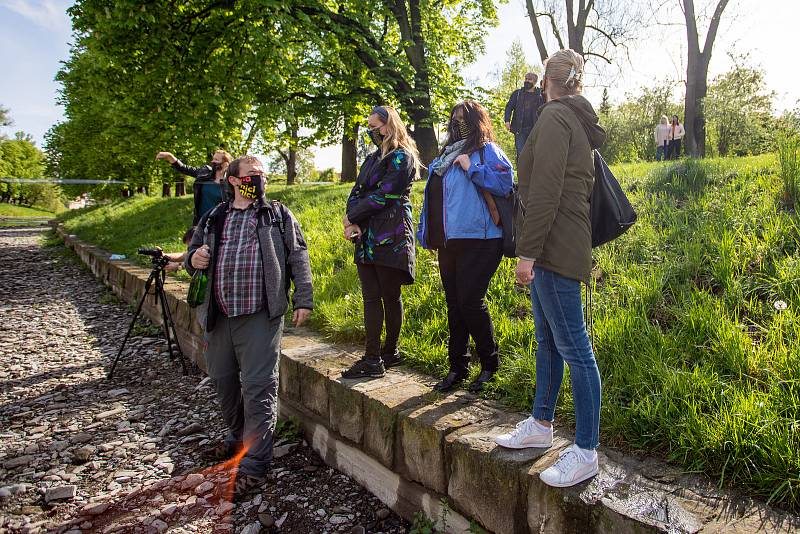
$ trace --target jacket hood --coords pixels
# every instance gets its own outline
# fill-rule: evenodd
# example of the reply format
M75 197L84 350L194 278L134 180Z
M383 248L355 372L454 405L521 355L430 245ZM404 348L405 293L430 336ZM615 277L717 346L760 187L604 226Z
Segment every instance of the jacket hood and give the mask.
M605 143L607 135L604 129L599 123L599 119L591 104L586 98L581 95L568 95L551 102L558 102L565 105L574 111L587 134L592 149L598 149Z

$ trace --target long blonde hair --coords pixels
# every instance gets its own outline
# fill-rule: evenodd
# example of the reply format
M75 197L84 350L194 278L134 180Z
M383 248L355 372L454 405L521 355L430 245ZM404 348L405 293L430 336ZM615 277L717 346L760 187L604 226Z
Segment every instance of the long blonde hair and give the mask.
M417 146L398 113L395 109L389 106L380 106L386 113L386 119L383 118L380 113L370 113L375 115L384 123L386 130L381 146L381 157L384 157L400 147L409 158L414 168L419 172L419 156Z

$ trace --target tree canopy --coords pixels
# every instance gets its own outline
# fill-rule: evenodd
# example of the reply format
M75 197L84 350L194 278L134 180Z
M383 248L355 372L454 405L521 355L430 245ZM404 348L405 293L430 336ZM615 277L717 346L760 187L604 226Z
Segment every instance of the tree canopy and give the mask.
M489 0L351 0L338 2L254 0L236 1L181 0L143 4L129 0L78 0L70 9L76 41L57 78L62 84L60 103L64 106L66 120L51 129L46 142L52 170L62 177L116 178L140 186L175 178L169 169L151 158L159 150L169 150L185 160L205 161L216 148L223 147L231 152L283 150L289 157L304 146L339 142L346 127L352 130L374 104L395 104L409 121L425 162L434 156L438 145L434 127L464 90L459 70L483 51L483 38L489 26L497 23L494 3Z

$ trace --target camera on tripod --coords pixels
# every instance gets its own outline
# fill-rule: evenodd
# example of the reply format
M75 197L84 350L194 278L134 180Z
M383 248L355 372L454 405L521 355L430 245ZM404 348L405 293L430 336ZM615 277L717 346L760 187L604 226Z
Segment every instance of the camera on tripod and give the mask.
M170 262L169 258L164 255L162 249L158 248L139 248L137 251L138 254L143 255L150 256L153 265L162 268L166 266Z
M150 293L151 286L155 286L154 296L157 304L160 308L162 323L162 327L167 344L170 361L177 355L180 360L184 375L188 374L184 356L178 340L177 330L168 305L164 287L165 278L166 274L164 268L170 261L160 248L140 248L136 251L141 255L150 256L152 261L152 270L145 284L144 290L127 332L106 378L111 379L135 324L146 298ZM176 352L173 351L173 340L176 346Z

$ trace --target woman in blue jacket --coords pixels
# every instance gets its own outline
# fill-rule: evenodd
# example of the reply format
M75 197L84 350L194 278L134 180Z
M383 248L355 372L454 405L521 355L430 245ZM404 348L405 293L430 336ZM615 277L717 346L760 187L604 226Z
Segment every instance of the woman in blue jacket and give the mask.
M452 389L467 377L469 337L473 339L481 365L481 373L468 389L480 392L499 367L499 355L492 322L485 300L489 284L502 259L502 231L491 195L507 196L513 185L513 167L495 140L490 119L485 109L475 101L467 100L453 107L450 117L447 141L440 154L430 165L417 237L423 248L438 250L440 274L447 302L449 335L448 354L450 369L446 377L434 386L434 390L444 392Z

